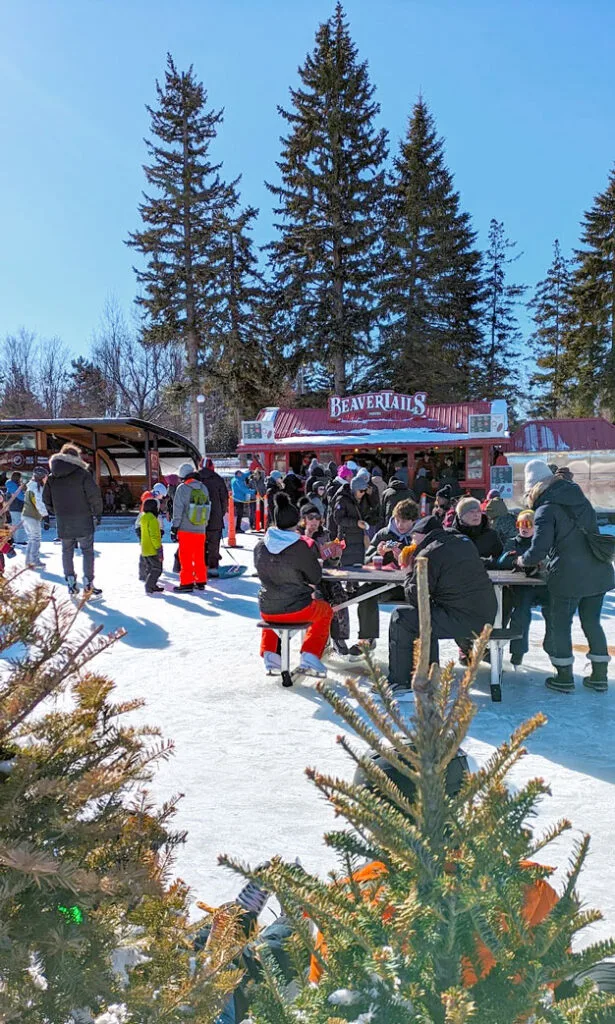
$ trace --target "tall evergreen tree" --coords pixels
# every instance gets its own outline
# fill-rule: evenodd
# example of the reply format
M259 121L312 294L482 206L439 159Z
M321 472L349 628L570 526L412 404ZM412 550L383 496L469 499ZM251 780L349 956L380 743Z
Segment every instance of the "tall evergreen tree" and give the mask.
M387 206L387 256L382 285L385 320L381 333L383 367L387 384L408 391L420 383L434 399L455 400L472 397L475 391L473 367L480 362L481 256L475 245L476 238L468 214L460 210L460 198L444 161L443 140L438 137L433 119L424 100L420 97L414 107L405 138L396 157Z
M257 214L254 208L248 207L232 218L227 218L222 235L221 260L219 270L216 318L211 324L211 341L208 347L215 355L206 364L207 376L215 388L227 399L237 418L250 418L264 405L269 404L272 396L278 393L284 376L284 368L281 360L271 344L267 327L265 288L251 234L252 224Z
M82 355L71 361L71 370L68 376L68 380L66 404L63 411L65 415L92 417L109 415L115 404L115 393L112 385L101 368L95 362L88 360Z
M566 371L569 382L571 406L577 415L593 415L604 404L613 416L615 412L615 167L611 172L606 190L597 196L592 207L584 216L581 238L582 248L576 252L576 265L573 277L572 298L575 322L566 354Z
M541 417L557 418L563 411L565 402L566 378L564 367L565 348L571 320L570 289L571 285L570 262L561 252L559 241L555 240L553 248L553 258L545 279L538 283L528 308L532 313L535 329L530 338L531 351L536 354L537 369L530 379L533 403L532 414Z
M492 219L489 227L487 251L485 255L485 311L484 330L486 343L482 393L484 398L509 397L511 385L519 383L520 361L522 357L520 346L522 337L516 312L516 308L525 291L525 286L509 283L507 267L519 258L521 254L512 255L517 244L506 237L503 222Z
M278 308L275 324L276 334L295 364L312 361L325 365L336 394L346 393L348 362L358 355L369 353L376 308L375 272L381 236L381 207L385 183L384 164L387 153L386 131L375 126L380 107L374 100L374 87L370 82L366 63L359 61L340 2L333 16L318 29L315 47L299 71L301 86L291 90L292 110L278 109L291 130L283 140L280 162L281 185L267 185L277 200L278 239L270 244L270 261Z
M139 207L144 229L130 233L128 244L145 256L145 269L134 268L143 290L137 301L146 314L149 340L154 343L182 338L185 346L187 378L192 396L191 423L193 437L198 435L198 417L195 397L201 386L199 367L211 342L209 325L215 317L218 299L220 267L223 261L224 229L229 214L237 204L236 182L228 184L220 177L221 164L212 163L210 147L222 121L222 111L207 109L207 93L190 66L187 72L180 72L168 54L164 86L156 83L158 109L147 107L151 120L152 140L145 141L150 161L144 169L147 181L153 190Z

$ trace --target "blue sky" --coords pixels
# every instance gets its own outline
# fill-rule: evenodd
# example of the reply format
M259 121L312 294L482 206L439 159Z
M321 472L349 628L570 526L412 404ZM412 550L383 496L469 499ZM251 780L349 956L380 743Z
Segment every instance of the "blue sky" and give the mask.
M214 151L229 177L242 173L242 199L261 208L257 240L265 242L270 230L270 199L262 181L274 180L282 123L275 106L288 104L288 86L296 84L297 68L312 47L317 25L331 14L334 0L219 0L5 0L0 6L0 128L3 146L0 161L0 335L24 325L42 335L59 335L75 351L86 351L106 298L112 292L129 311L135 292L131 252L122 242L137 224L148 119L144 104L154 102L154 80L162 77L167 50L181 69L192 63L208 90L210 105L225 108L225 121ZM611 0L402 0L347 0L345 7L361 57L367 60L393 146L404 133L411 106L421 91L435 116L462 201L484 241L490 217L499 218L525 255L514 265L517 278L533 285L549 264L553 239L558 236L565 250L576 244L581 215L604 185L615 158L615 3Z

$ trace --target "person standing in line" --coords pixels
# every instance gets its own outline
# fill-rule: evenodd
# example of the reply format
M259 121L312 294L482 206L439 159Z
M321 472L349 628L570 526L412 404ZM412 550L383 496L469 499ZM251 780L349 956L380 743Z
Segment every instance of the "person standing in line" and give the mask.
M21 545L26 543L22 538L22 532L21 527L24 499L24 486L22 482L22 475L19 471L14 471L6 485L6 491L11 510L12 525L17 527L13 534L13 543Z
M182 482L176 490L173 506L173 516L171 534L172 541L179 541L180 583L173 588L178 592L192 593L194 588L201 591L205 589L207 574L205 559L206 530L210 511L210 499L208 489L200 480L197 470L189 463L183 463L179 469L179 475Z
M206 562L208 573L213 576L217 576L220 560L220 548L224 527L224 518L228 509L228 492L225 480L215 471L213 461L207 457L197 477L206 487L209 494L210 510L206 531Z
M45 523L45 529L49 529L49 518L46 506L43 500L43 492L48 473L44 467L39 466L34 469L32 478L28 484L25 492L22 516L22 523L27 537L26 558L26 566L31 569L42 568L43 564L40 559L41 527Z
M597 692L604 692L608 690L607 672L610 659L606 637L600 621L604 597L615 585L613 562L603 561L594 554L588 537L599 534L595 511L579 486L570 480L553 475L545 461L534 459L525 465L525 485L529 500L528 507L534 511L534 535L530 548L518 558L518 567L527 568L545 564L549 602L546 610L547 630L544 645L557 674L546 679L547 688L562 693L572 692L575 686L573 672L572 624L574 615L578 610L581 627L589 645L588 657L592 667L591 675L582 680L584 686Z
M243 533L242 522L244 515L244 504L248 502L254 497L255 493L249 486L247 482L251 472L238 470L235 473L231 483L231 488L234 504L236 524L236 533Z
M103 504L101 492L87 465L83 460L81 451L76 445L65 443L58 454L52 455L49 461L50 471L43 490L43 500L49 514L56 515L57 537L61 540L63 569L71 597L79 593L74 566L74 554L77 543L81 549L83 558L83 594L86 599L96 599L102 597L102 590L94 586L94 531L102 516Z

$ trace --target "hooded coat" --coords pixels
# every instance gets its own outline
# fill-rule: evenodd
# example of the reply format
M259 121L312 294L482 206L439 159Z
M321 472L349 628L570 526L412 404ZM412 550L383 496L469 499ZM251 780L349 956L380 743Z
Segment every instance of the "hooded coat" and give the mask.
M516 519L509 511L505 503L502 498L498 496L487 501L483 510L487 516L490 526L498 535L504 548L512 538L516 536Z
M364 564L365 554L365 532L358 524L362 517L359 505L353 494L349 483L344 483L334 497L330 520L332 525L329 529L331 534L344 541L346 545L341 558L341 566Z
M283 530L272 526L267 531L263 540L258 543L254 550L254 564L261 583L258 599L260 612L265 615L279 615L296 612L308 607L313 599L313 587L319 583L322 577L322 570L318 557L318 548L314 542L303 537L293 530Z
M474 544L481 558L487 560L490 564L495 565L503 549L502 542L495 530L491 528L486 515L482 515L481 523L477 526L471 526L461 521L456 513L451 527L453 532L468 537Z
M590 532L598 532L595 510L576 483L556 477L536 485L530 495L530 507L535 510L535 533L529 550L521 556L523 565L528 568L545 563L549 594L556 598L582 598L606 593L615 586L613 565L599 561L591 552L585 536L579 526Z
M205 486L209 494L210 508L210 513L207 525L207 530L213 531L224 530L224 517L228 509L228 490L222 477L212 469L204 467L198 472L198 478Z
M387 523L391 519L395 505L402 500L412 500L414 503L416 500L415 491L398 479L393 478L383 494L382 499L382 516Z
M43 490L43 500L49 513L56 516L57 534L60 539L75 539L94 533L95 519L102 515L103 503L101 491L83 459L69 453L56 453L49 459L50 472Z
M485 624L494 622L497 609L497 601L493 587L484 564L471 540L462 534L444 530L439 523L436 528L427 533L419 542L416 549L416 556L425 556L428 560L429 592L432 604L442 607L458 626L457 637L468 637L481 632ZM414 607L418 607L417 585L417 569L406 580L404 586L408 603ZM438 521L432 517L433 524Z

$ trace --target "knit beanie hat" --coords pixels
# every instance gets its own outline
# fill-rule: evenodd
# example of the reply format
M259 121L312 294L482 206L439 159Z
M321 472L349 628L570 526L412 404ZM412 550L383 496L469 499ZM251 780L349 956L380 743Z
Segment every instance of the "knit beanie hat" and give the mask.
M352 479L350 483L351 489L353 494L355 494L359 491L364 491L367 489L367 485L369 481L369 477L366 478L362 476L358 475Z
M423 518L414 523L410 531L413 537L416 534L422 536L426 535L436 530L442 530L442 523L439 517L432 515Z
M157 516L159 509L158 503L155 498L148 498L143 502L142 509L143 513L151 513Z
M48 474L48 469L42 466L36 466L33 471L33 479L39 482L43 480Z
M179 476L181 480L185 480L189 475L195 475L195 469L192 463L187 462L180 465L178 472Z
M486 499L489 500L500 497L500 491L496 489L492 489L486 494Z
M345 465L354 473L356 473L359 469L359 465L353 460L348 460Z
M481 510L481 505L477 498L470 497L463 497L458 503L456 507L456 511L460 521L467 512L474 509Z
M530 491L536 484L553 479L553 474L545 461L539 459L535 459L529 461L525 466L525 487L526 491Z
M452 489L450 485L445 485L436 492L436 497L444 501L451 502L452 500Z
M366 486L370 483L370 473L365 467L361 467L356 474L355 479L361 479L365 482Z
M300 517L299 511L292 503L288 495L284 492L280 492L274 495L274 513L273 517L275 526L282 530L291 529L298 524Z
M338 467L337 474L338 478L347 481L352 479L353 475L352 469L346 464L345 464Z
M302 503L300 510L302 519L308 515L313 514L317 514L319 518L322 518L321 512L313 503L308 500Z

